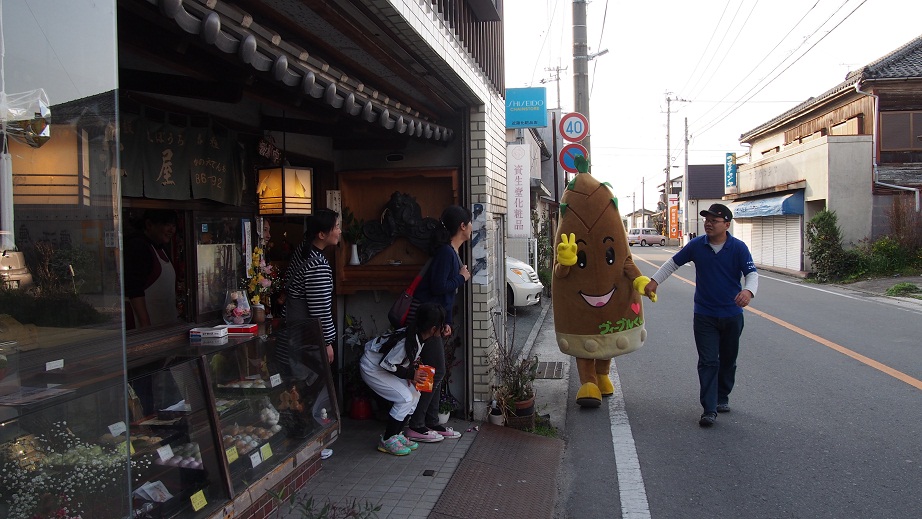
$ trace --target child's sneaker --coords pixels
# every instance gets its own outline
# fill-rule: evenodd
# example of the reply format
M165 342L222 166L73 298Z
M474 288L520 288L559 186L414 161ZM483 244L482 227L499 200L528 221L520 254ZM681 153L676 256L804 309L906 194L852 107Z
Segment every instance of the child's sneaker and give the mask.
M412 428L407 428L404 435L409 439L417 442L428 443L433 443L442 441L444 438L436 432L428 429L423 433L417 431Z
M409 439L401 433L399 433L395 436L397 436L403 446L406 447L412 451L417 449L420 445L418 443Z
M381 452L398 456L402 456L410 454L411 450L400 442L397 434L384 441L383 437L379 437L379 442L377 449Z

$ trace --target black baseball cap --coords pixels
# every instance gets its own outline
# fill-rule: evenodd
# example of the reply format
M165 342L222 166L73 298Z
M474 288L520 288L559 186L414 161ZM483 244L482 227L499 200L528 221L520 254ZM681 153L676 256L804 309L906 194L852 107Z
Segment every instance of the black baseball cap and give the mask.
M722 218L726 221L730 221L732 218L732 213L729 208L724 205L720 204L712 204L708 209L700 212L700 216L712 216Z

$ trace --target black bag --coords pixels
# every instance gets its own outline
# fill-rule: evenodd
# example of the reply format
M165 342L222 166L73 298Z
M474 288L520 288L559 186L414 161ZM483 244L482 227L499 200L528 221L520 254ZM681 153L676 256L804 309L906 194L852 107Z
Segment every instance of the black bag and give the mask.
M396 329L405 327L410 317L415 315L416 307L417 309L421 302L413 297L416 290L432 261L430 257L408 288L401 293L395 301L389 311L388 318L392 326Z

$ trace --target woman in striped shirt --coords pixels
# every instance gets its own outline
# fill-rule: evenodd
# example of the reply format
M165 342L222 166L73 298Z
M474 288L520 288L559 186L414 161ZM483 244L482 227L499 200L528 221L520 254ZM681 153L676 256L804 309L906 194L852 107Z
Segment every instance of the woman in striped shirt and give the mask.
M286 322L291 323L310 318L316 318L320 321L329 361L333 361L333 344L336 339L336 330L334 324L332 311L333 293L333 273L332 268L322 251L328 247L338 245L342 233L339 214L329 209L320 209L307 219L304 240L292 255L286 275Z

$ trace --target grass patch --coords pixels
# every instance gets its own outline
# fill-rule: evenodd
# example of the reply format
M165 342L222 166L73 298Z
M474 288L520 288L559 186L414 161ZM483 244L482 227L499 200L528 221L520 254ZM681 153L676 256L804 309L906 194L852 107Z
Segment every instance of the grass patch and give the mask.
M913 283L907 282L901 282L887 289L886 295L890 296L905 297L918 297L913 294L922 293L922 289Z

